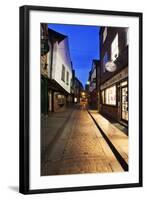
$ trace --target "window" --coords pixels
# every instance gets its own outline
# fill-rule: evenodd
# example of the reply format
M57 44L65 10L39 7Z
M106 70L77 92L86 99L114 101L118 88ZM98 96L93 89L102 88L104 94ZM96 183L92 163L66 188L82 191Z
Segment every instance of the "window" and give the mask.
M116 86L112 86L112 87L106 89L105 92L105 103L109 105L116 105Z
M103 58L103 72L105 72L105 65L108 61L108 55L106 51L105 54Z
M103 33L103 44L107 36L107 27L105 27Z
M96 78L97 77L93 78L92 82L95 83L96 83Z
M62 69L61 80L65 81L65 67L66 66L62 65Z
M65 96L60 94L58 94L56 95L57 103L58 105L62 105L65 104Z
M74 100L75 103L77 103L77 97L75 97Z
M119 54L118 41L118 35L117 33L111 45L111 60L114 61L115 61Z
M73 81L71 77L70 82L70 87L73 88Z
M121 94L122 98L121 107L121 112L122 116L121 116L123 120L129 121L128 120L128 88L129 87L125 86L121 88Z
M69 82L69 72L67 70L66 77L66 83L68 86Z
M128 84L127 81L123 81L125 82L121 82L120 86L124 86Z

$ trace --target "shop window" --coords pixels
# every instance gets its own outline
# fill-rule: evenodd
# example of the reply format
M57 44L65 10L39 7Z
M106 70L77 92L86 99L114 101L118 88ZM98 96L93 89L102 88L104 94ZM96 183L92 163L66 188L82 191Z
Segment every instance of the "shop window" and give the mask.
M65 96L60 94L57 94L57 101L58 105L64 105L65 103Z
M62 65L62 69L61 80L65 81L65 67L66 66Z
M118 40L118 35L117 33L111 45L111 60L114 61L116 60L119 54Z
M106 89L105 92L105 104L112 105L116 105L116 86L112 86L112 87Z
M127 81L123 81L125 82L121 82L120 86L124 86L127 85Z
M105 27L103 33L103 43L104 43L107 36L107 27Z
M74 100L75 103L77 103L77 97L75 97Z
M121 109L122 119L128 121L128 88L129 87L125 86L121 88L121 94L122 98L121 103Z

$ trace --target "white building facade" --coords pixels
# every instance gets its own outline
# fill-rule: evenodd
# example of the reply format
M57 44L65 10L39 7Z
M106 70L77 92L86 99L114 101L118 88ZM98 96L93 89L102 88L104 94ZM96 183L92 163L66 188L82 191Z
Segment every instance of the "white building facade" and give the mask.
M53 55L52 72L52 79L53 79L65 90L69 93L71 92L71 88L72 70L71 61L69 51L68 40L67 36L65 39L58 43L57 40L55 43L53 49Z
M48 34L48 39L46 42L45 46L48 46L48 52L42 55L41 56L41 80L42 106L42 110L45 109L45 112L57 112L62 110L66 108L67 104L71 101L71 95L72 71L72 66L69 49L68 38L68 37L51 29L49 29L47 24ZM46 106L43 105L45 104Z

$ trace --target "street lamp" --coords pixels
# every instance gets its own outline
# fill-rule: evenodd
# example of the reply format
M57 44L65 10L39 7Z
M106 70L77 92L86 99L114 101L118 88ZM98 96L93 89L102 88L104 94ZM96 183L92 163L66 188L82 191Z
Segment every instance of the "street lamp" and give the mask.
M82 92L82 96L85 96L85 92Z

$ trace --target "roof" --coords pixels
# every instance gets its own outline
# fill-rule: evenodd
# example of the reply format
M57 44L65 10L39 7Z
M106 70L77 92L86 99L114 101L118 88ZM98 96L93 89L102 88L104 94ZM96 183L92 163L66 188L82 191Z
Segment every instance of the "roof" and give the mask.
M75 78L78 83L79 83L82 88L83 88L83 85L80 80L76 77Z
M99 64L100 60L94 59L91 61L96 64Z
M90 74L91 73L92 74L97 65L98 67L100 63L100 60L94 59L93 58L92 63Z
M49 37L50 37L54 39L59 42L60 42L66 38L67 36L53 30L49 28L48 29Z

